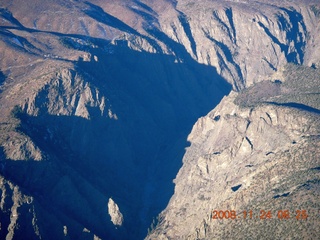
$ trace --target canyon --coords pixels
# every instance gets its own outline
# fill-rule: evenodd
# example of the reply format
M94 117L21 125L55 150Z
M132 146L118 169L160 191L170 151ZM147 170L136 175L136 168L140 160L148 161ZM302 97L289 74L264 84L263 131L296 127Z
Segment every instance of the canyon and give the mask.
M274 233L280 238L319 238L319 205L320 57L320 5L317 1L287 0L280 3L276 1L203 1L179 0L142 1L136 0L106 1L99 0L41 1L3 0L0 6L0 239L7 239L84 239L260 239ZM238 214L249 209L273 211L273 219L235 220L213 220L211 212L215 210L236 210ZM277 219L276 212L282 209L291 211L291 218L287 221ZM298 220L293 216L296 210L308 210L308 221Z

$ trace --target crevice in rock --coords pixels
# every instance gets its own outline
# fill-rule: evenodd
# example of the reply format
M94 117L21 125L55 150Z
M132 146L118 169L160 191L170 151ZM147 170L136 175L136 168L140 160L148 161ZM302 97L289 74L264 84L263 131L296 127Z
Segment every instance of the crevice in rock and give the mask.
M272 41L280 47L281 51L285 53L286 54L287 54L289 47L284 44L280 42L280 40L275 37L270 31L263 23L259 21L258 24L259 26L263 28L263 29L267 35L268 36L270 37Z
M275 199L282 197L286 197L291 193L289 192L279 195L276 195L272 197Z
M216 115L218 116L215 116L213 120L215 121L219 121L220 119L220 115Z
M237 45L237 42L236 29L234 25L233 16L233 11L231 7L229 9L228 7L225 11L226 15L228 18L230 26L232 31L233 41L234 44Z
M265 112L270 121L271 125L272 123L272 119L269 113L267 112Z
M245 138L250 145L251 146L251 150L253 150L253 145L249 138L246 136Z
M291 10L284 8L279 8L282 10L289 16L289 19L290 23L287 23L287 19L280 15L279 18L280 25L281 27L285 32L288 40L294 42L295 50L297 54L297 60L295 59L290 59L288 54L288 62L295 62L299 64L303 64L304 62L304 51L306 44L307 29L302 15L298 12L295 10ZM302 27L302 32L300 32L299 25ZM288 27L291 23L292 27L288 29Z
M235 192L243 185L241 184L231 187L231 189L234 193Z
M197 60L197 48L195 40L193 36L190 24L186 15L183 13L179 11L178 10L179 14L178 18L185 32L185 33L189 40L191 47L193 53Z
M266 57L263 58L263 59L268 65L272 70L277 71L277 69L271 62L266 59Z
M303 104L292 102L284 103L268 102L264 102L266 103L278 106L281 106L294 108L300 110L306 111L318 114L320 114L320 110Z
M248 119L246 127L246 131L247 131L251 123L250 119L249 121Z
M227 45L214 39L214 38L210 36L209 32L202 28L202 30L206 37L207 38L211 41L220 49L223 54L225 58L235 69L237 76L234 76L235 75L230 69L221 54L217 50L217 57L218 55L220 61L222 62L224 66L229 72L231 76L233 76L234 82L234 86L236 91L243 89L244 81L243 75L240 66L234 61L232 52L231 51Z

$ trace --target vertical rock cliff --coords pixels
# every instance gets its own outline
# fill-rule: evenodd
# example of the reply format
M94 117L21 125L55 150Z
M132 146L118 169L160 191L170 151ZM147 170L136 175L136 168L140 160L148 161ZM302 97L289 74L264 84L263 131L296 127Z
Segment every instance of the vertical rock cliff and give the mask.
M277 86L280 90L267 96L265 92L277 83L270 82L266 89L266 84L258 84L248 90L249 96L246 91L239 94L233 92L223 99L219 105L206 116L198 120L188 138L191 144L183 158L183 165L174 181L176 185L174 194L165 210L161 213L157 226L146 239L232 239L317 238L320 233L318 227L320 220L318 211L319 207L319 150L320 110L318 93L319 89L319 71L312 70L307 68L299 72L293 67L287 67L284 86ZM297 80L301 86L308 81L309 87L307 94L300 88L293 88L295 80L289 75L296 74L301 78ZM299 98L293 103L290 95L290 91L298 91ZM313 80L302 76L305 71L313 72L312 76ZM283 211L288 211L287 218L282 218ZM306 215L300 215L304 211ZM314 97L309 98L312 93ZM223 216L223 212L228 215Z

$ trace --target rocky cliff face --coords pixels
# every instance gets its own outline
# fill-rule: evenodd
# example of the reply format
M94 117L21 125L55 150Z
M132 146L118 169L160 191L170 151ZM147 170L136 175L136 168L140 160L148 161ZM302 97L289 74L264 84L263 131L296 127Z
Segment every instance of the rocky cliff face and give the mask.
M319 17L320 7L317 1L285 1L280 4L271 1L250 3L246 1L117 1L37 1L27 2L18 0L0 2L0 146L0 238L20 239L24 236L35 239L99 239L122 239L143 238L153 218L164 209L173 193L172 181L181 166L181 161L190 140L191 145L186 152L181 169L175 181L176 189L168 207L161 215L163 219L149 238L210 238L216 236L211 229L218 228L208 215L215 206L232 206L237 210L245 207L257 209L262 199L271 199L268 204L287 199L301 203L313 203L317 196L305 201L317 187L318 101L319 37ZM222 100L221 104L193 126L199 117L204 116ZM292 161L292 169L284 168L287 161ZM293 73L301 78L286 80ZM291 192L287 198L273 197ZM305 65L300 69L286 63ZM306 108L304 112L287 107ZM179 215L188 217L180 222ZM247 89L237 97L237 91ZM233 193L232 187L241 186Z
M320 234L317 226L320 220L318 215L319 201L319 104L316 108L311 108L282 104L259 98L259 102L245 106L233 103L241 101L245 94L232 92L229 96L225 97L217 107L206 116L198 120L188 138L191 144L183 158L183 166L180 170L175 180L175 192L168 205L159 218L160 222L147 239L244 239L251 238L256 239L267 238L314 238ZM237 217L233 219L213 219L216 215L215 211L232 211L236 211ZM291 219L279 219L278 210L289 210ZM307 220L296 219L298 212L306 209L308 216ZM255 90L249 98L253 99L261 90L261 83ZM271 212L270 219L265 218L262 211ZM252 218L248 216L244 212L253 211ZM319 91L319 83L313 91ZM300 83L305 82L300 79Z
M191 55L200 62L215 66L219 74L233 84L234 89L241 89L263 80L268 76L272 74L289 62L311 66L313 62L317 64L317 57L314 53L318 48L318 37L314 34L317 30L319 21L314 12L318 5L308 5L301 1L285 1L280 5L267 1L256 2L244 1L203 1L199 2L185 1L178 1L177 6L179 13L177 18L164 20L163 29L171 38L183 44Z

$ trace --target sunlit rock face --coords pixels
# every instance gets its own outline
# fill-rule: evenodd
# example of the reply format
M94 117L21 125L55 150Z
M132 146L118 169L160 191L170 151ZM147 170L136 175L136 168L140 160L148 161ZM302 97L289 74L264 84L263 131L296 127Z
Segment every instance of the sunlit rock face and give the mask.
M318 1L264 1L252 3L248 1L82 1L4 1L0 5L0 239L65 239L142 239L148 235L148 239L205 239L231 237L248 237L253 230L262 236L265 230L280 233L301 229L301 236L319 235L311 212L317 207L318 178L319 92L319 27L320 7ZM292 208L307 209L311 220L307 226L293 220L276 231L273 222L264 229L262 220L249 225L239 221L225 226L211 220L212 209L272 209L285 203ZM247 229L248 235L235 231L226 232L224 229ZM286 235L293 238L297 235Z
M264 103L249 107L238 106L233 102L240 96L233 92L222 100L220 104L206 116L197 121L188 137L191 144L183 158L183 165L175 180L175 192L166 209L160 214L158 226L151 233L147 239L245 239L255 235L261 237L267 236L271 231L280 237L284 234L289 237L297 237L301 234L306 237L318 236L319 232L317 228L319 221L317 210L319 206L319 134L320 129L319 104L317 109L292 106L288 107L286 104ZM284 221L279 214L280 210L288 210L291 217L289 221ZM308 211L308 220L299 218L302 210ZM220 219L219 211L228 212L225 219ZM270 212L270 219L265 217L261 211ZM248 211L253 211L253 218L246 215ZM231 211L235 211L233 217L229 219Z

